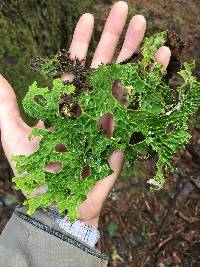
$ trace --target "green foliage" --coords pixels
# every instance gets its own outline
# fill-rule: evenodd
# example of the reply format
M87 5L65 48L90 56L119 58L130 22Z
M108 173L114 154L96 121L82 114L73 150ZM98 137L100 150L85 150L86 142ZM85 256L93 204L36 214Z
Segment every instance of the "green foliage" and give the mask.
M28 196L37 188L43 185L48 185L48 191L41 196L27 199L25 203L29 203L29 214L33 213L37 207L45 208L52 203L56 203L62 215L67 210L69 216L73 221L77 216L77 206L86 199L87 194L92 185L98 180L112 173L107 161L109 155L116 149L122 150L125 154L130 168L135 160L144 160L158 154L157 171L154 180L150 180L150 184L162 187L164 180L163 171L168 172L172 170L171 161L173 154L187 143L190 138L188 131L187 122L190 117L198 108L200 99L200 85L192 74L194 63L190 64L185 63L183 68L179 73L183 80L183 84L176 89L179 96L179 101L174 100L174 91L159 77L164 74L160 65L155 62L154 55L156 50L164 44L166 33L159 33L145 40L142 50L143 58L138 64L134 63L103 65L94 70L89 70L86 82L82 85L91 89L83 90L77 95L77 88L72 84L68 85L63 83L60 79L54 79L52 89L40 88L35 81L31 86L23 102L25 110L30 115L44 121L54 129L52 130L34 128L30 137L41 136L38 150L29 156L13 156L17 167L18 176L13 179L18 189L22 189ZM69 105L65 111L65 117L60 112L59 100L64 94L67 99L73 99L82 111L81 115L75 119L70 116ZM103 130L97 128L100 117L110 112L114 117L115 125L112 138L106 137ZM128 108L114 97L112 90L114 80L120 80L125 91L125 95L129 102ZM56 173L50 173L44 170L45 165L53 162L58 162L62 164L61 170ZM90 166L89 176L83 180L82 173L85 166ZM59 152L55 150L57 144L61 144L68 148L66 152ZM155 67L152 72L145 71L150 63ZM25 172L26 176L22 178Z
M143 240L148 240L149 238L149 232L148 231L144 226L140 231L141 236L145 239Z
M117 223L116 225L114 222L110 222L107 226L107 230L110 237L112 237L116 236L118 229Z
M143 70L144 69L151 63L153 63L154 67L159 64L155 61L154 57L157 50L157 49L165 44L167 36L167 32L164 31L164 32L157 33L156 39L154 35L150 37L145 39L145 41L141 49L142 54L144 58L140 64L140 66ZM155 72L155 67L154 69L154 74Z

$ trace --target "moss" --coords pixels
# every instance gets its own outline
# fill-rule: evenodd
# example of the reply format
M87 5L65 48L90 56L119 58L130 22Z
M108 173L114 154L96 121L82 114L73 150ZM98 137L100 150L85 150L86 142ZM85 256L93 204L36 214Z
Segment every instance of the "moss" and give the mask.
M80 15L85 12L89 12L91 7L99 0L88 0L84 1L76 0L40 0L3 0L0 4L0 38L1 42L0 51L0 71L9 81L13 87L17 95L19 104L21 108L21 100L25 95L29 84L35 80L45 83L47 82L41 79L37 74L32 72L29 68L29 64L31 56L43 56L56 53L55 52L59 48L67 48L69 45L75 25Z

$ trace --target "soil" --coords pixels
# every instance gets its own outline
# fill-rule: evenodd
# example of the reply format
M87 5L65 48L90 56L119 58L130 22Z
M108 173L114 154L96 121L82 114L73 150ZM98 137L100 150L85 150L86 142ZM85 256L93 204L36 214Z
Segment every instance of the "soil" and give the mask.
M163 190L151 194L146 182L147 178L152 177L155 171L153 160L143 163L136 162L134 172L128 174L125 167L120 178L105 204L101 214L100 224L101 234L101 242L97 243L99 248L110 257L109 267L116 267L127 266L142 267L196 267L200 266L200 156L200 111L198 111L195 117L190 120L189 125L189 130L193 137L185 150L178 151L174 157L173 162L175 169L174 173L166 175L166 182ZM174 30L184 38L186 45L183 54L183 59L190 61L195 58L197 63L195 72L200 80L200 51L199 47L200 41L200 0L161 0L157 1L151 0L128 1L130 8L130 16L136 14L144 14L147 19L148 24L147 33L150 34L158 30L163 30L167 29ZM14 189L14 185L11 182L12 172L1 148L0 169L0 231L2 231L6 223L10 217L17 203L22 203L23 199L22 194ZM96 25L98 25L98 30L96 34L97 40L102 28L107 14L111 5L111 1L103 0L99 5L95 6L96 20Z

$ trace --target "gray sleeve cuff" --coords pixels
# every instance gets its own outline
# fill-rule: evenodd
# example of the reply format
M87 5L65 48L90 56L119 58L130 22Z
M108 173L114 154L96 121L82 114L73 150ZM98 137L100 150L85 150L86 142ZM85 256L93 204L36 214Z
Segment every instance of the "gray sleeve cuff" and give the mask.
M89 246L94 247L100 237L99 231L84 223L83 221L77 220L73 223L70 223L69 219L65 217L66 218L58 218L57 217L56 222L60 227L62 229L74 236L78 239L84 242L89 245Z
M46 212L50 215L52 215L54 218L57 225L66 232L74 236L78 239L92 247L94 247L100 237L100 234L98 230L94 228L80 220L77 220L73 223L72 224L67 216L65 218L61 218L59 213L57 209L53 208L48 208Z
M17 208L0 236L0 266L10 266L14 267L23 266L41 266L45 267L54 266L64 267L69 265L79 267L85 266L92 267L107 267L108 257L75 237L68 233L67 233L56 224L54 218L41 210L36 210L32 216L27 215L27 207L23 207L21 208Z

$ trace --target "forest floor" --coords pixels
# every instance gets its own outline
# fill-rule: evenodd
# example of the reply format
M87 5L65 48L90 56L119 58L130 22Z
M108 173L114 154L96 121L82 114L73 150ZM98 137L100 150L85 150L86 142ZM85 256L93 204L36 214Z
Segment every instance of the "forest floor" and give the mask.
M100 224L101 234L101 242L98 243L98 248L110 257L109 267L131 266L138 267L196 267L200 266L200 111L189 121L189 130L193 137L185 150L178 151L174 157L173 164L175 167L175 172L166 176L166 182L163 190L155 193L150 193L146 182L147 178L152 177L154 173L155 162L151 161L143 163L136 163L134 173L127 173L125 167L120 178L105 204L101 216ZM130 8L129 16L136 14L144 14L147 20L147 33L150 34L159 30L163 30L167 29L175 31L182 36L186 43L186 47L183 53L183 60L187 60L196 59L197 65L195 72L200 80L200 51L199 47L200 41L200 0L161 0L157 1L149 0L128 0ZM1 148L0 171L0 232L2 231L6 223L10 217L17 203L22 203L23 197L20 192L15 191L14 186L11 182L12 172ZM96 24L99 26L97 34L101 32L106 15L108 12L112 1L105 0L95 7L96 19Z

